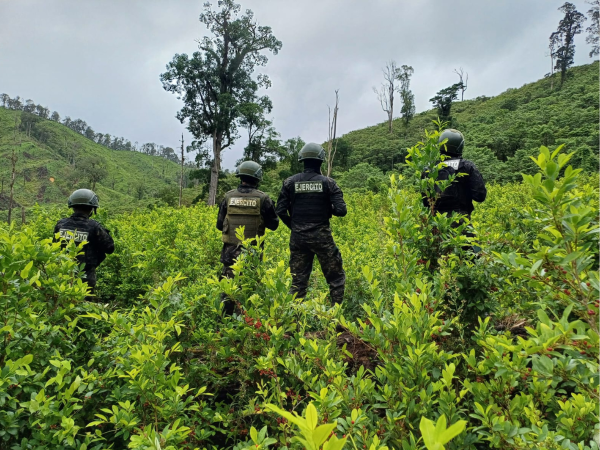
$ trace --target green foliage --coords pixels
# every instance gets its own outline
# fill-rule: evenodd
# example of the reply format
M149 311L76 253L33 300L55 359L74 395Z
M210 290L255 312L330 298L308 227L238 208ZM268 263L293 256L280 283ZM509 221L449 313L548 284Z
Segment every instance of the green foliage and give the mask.
M332 219L332 228L344 258L347 294L343 306L330 306L326 300L328 288L321 271L316 269L303 302L289 294L291 279L287 262L289 232L284 226L253 244L248 240L233 268L235 278L219 280L220 233L215 229L216 209L202 205L184 209L158 207L120 215L102 213L98 218L112 231L117 248L99 268L96 295L90 298L74 257L80 248L52 243L51 229L64 210L37 209L29 224L19 229L0 226L0 395L0 447L15 449L251 449L260 448L307 449L431 450L528 449L598 450L598 334L597 330L598 188L598 179L566 166L576 157L542 147L534 161L540 175L526 175L524 184L491 185L486 202L478 206L470 222L482 250L475 256L463 228L451 226L460 217L438 217L422 206L421 189L433 200L446 181L436 180L439 149L436 130L408 150L408 170L391 178L388 195L348 191L348 217ZM221 316L221 293L235 301L236 311L232 317Z
M598 173L598 130L598 62L587 65L575 67L568 70L568 79L561 89L551 89L551 80L543 79L516 89L510 89L496 97L480 97L472 100L454 101L452 108L452 125L464 134L466 140L465 157L473 160L478 167L482 165L485 182L519 182L523 171L531 175L536 172L535 165L529 163L529 156L536 156L540 146L555 146L563 144L574 154L572 161L574 168L581 168L588 173ZM365 162L378 167L385 172L390 171L393 164L403 163L407 150L421 140L422 133L440 114L434 109L416 115L407 126L402 119L396 119L392 134L385 123L348 133L339 139L348 146L350 166Z

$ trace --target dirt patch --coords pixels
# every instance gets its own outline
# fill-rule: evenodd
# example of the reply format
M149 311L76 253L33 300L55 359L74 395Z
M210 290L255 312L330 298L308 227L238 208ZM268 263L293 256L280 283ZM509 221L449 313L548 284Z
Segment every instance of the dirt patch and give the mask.
M37 174L39 179L44 179L48 177L49 175L49 170L44 166L37 168Z
M37 202L42 202L44 198L45 191L47 187L46 185L41 185L37 195L36 198L39 201Z
M352 358L349 357L345 360L349 363L349 367L354 371L358 370L362 366L369 370L374 370L379 363L378 355L375 349L349 332L343 331L337 338L337 346L341 348L346 344L346 350L352 354Z
M9 195L4 194L0 194L0 210L8 210L9 208L10 199ZM19 208L22 206L13 198L12 204L13 208Z
M509 316L503 317L499 322L495 324L495 329L500 332L508 331L514 336L528 337L528 334L526 328L529 324L528 320L514 314Z

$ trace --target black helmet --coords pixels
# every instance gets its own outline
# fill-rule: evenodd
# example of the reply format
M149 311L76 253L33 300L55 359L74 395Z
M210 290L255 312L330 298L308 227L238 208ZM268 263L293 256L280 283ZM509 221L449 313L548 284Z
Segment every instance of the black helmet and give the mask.
M92 190L86 189L78 189L72 193L68 199L68 207L72 207L76 205L81 205L90 206L94 208L94 209L99 207L99 201L98 197Z
M325 157L325 151L321 145L314 143L305 144L298 154L298 161L303 161L309 159L314 159L324 161Z
M465 144L464 137L461 132L455 129L446 129L439 135L438 143L442 143L443 141L447 139L446 143L442 145L441 153L452 156L462 156L464 145Z
M244 176L248 176L253 178L261 182L263 176L263 172L261 166L257 163L253 161L243 161L236 169L235 176L237 177Z

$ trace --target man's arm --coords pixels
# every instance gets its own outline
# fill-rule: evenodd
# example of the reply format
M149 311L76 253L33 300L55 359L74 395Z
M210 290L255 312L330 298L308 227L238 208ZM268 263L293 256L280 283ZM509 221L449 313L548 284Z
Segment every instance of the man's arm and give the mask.
M342 191L334 180L329 178L330 197L332 208L332 214L335 216L342 217L346 216L347 212L347 206L343 198L343 193Z
M219 231L223 231L223 228L224 220L226 216L227 212L227 208L226 199L225 200L224 198L219 207L219 211L217 219L216 227Z
M278 227L279 223L279 219L275 210L275 207L272 200L267 196L265 200L261 206L261 214L265 222L265 226L269 229L275 231Z
M472 199L478 202L482 202L486 200L487 190L483 178L481 174L473 163L470 164L469 179L469 186L471 193Z
M115 251L114 241L110 234L111 233L100 224L98 227L98 241L100 249L106 254L111 254Z
M289 210L291 205L291 201L289 193L289 189L286 187L285 180L279 195L276 206L276 213L284 224L289 228L291 228L291 218L289 214Z

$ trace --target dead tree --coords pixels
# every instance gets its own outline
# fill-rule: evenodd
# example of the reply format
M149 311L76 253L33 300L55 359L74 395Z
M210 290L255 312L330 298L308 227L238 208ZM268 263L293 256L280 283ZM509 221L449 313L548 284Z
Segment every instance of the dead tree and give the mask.
M328 106L329 112L328 130L329 138L327 148L327 176L329 177L331 174L334 159L337 149L336 133L337 129L337 125L338 107L339 99L338 94L339 90L335 90L335 105L333 111L333 116L332 118L331 108Z
M468 77L468 73L464 71L464 70L461 66L457 71L455 68L454 72L458 75L460 79L461 88L461 101L465 100L464 99L464 93L467 89Z
M181 143L181 169L180 180L179 201L179 207L183 206L182 205L182 195L183 185L184 165L184 139L183 134L182 132Z
M17 139L18 119L15 115L14 138L14 146L12 150L11 161L11 179L10 184L9 205L7 221L10 226L12 215L13 204L14 192L14 186L16 178L16 163L18 158L16 151L16 146L21 144L19 138L19 144L17 144Z
M382 71L384 76L384 82L379 90L373 86L373 90L377 96L383 110L387 113L388 119L388 131L392 134L394 106L394 97L396 90L395 83L398 77L399 71L395 62L390 60Z

